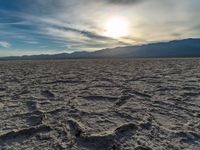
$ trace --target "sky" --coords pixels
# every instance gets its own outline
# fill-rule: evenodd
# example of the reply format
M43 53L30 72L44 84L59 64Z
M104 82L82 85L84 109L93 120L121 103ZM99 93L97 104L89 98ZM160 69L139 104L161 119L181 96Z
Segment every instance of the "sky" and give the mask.
M44 54L52 54L65 52L69 53L77 51L93 51L108 48L141 44L153 42L168 41L176 39L195 38L200 38L200 21L199 17L200 13L200 0L0 0L0 57L5 56Z

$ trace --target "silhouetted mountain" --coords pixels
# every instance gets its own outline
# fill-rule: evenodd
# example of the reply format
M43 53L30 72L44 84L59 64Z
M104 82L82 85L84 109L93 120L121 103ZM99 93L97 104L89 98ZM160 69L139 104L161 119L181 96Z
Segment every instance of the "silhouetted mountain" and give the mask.
M122 47L111 49L107 49L95 52L94 52L96 57L132 57L137 58L137 57L141 58L142 57L146 58L151 57L191 57L200 56L200 39L186 39L184 40L179 40L167 42L157 43L148 44L144 45L134 46Z
M132 46L114 48L110 49L106 49L93 52L88 52L84 51L80 52L75 52L70 54L66 53L57 54L53 55L34 55L30 56L12 57L5 57L0 59L60 59L81 58L146 58L173 57L200 57L200 39L185 39L183 40L178 40L167 42L155 43L142 45Z

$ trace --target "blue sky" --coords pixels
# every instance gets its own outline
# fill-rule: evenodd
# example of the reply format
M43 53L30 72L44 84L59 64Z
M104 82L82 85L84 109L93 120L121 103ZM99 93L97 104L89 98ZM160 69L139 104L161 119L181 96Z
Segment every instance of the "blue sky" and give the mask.
M199 17L200 11L200 0L114 0L34 0L0 0L0 56L21 55L44 54L48 54L78 51L92 51L107 48L153 42L177 39L190 38L199 38L200 32L200 21ZM124 18L118 21L126 20L128 26L122 28L119 23L116 29L123 30L126 28L126 34L122 37L116 37L112 34L106 34L105 30L112 30L111 26L107 29L106 24L114 18ZM114 22L110 24L115 28Z

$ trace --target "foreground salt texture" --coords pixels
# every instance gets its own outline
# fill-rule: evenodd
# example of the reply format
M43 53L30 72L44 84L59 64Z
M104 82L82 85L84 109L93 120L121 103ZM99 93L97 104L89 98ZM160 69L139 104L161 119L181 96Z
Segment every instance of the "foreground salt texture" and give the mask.
M142 60L100 59L98 60L62 60L40 61L4 61L0 62L0 149L56 149L79 150L157 150L168 149L181 150L186 149L199 150L200 146L200 59L156 59Z

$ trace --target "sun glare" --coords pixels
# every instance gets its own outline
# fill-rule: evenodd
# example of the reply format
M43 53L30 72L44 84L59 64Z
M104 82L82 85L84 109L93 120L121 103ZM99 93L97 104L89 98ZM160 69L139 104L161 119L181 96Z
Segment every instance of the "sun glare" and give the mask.
M107 21L105 24L105 36L111 37L114 38L119 38L127 35L128 33L128 22L125 18L121 17L115 17L111 18L108 20Z

